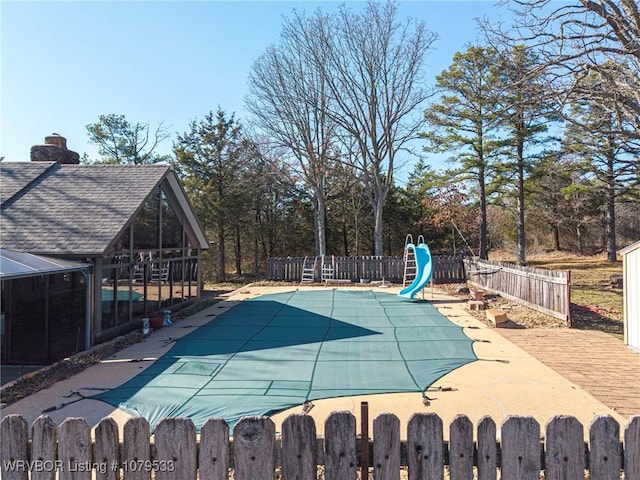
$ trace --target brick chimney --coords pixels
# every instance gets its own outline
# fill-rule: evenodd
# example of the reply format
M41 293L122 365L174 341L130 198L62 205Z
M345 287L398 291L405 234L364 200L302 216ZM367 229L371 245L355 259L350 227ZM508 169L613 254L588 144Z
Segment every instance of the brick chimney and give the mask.
M79 153L67 149L65 138L56 133L50 135L45 137L45 141L43 145L35 145L31 147L31 162L46 161L55 161L61 164L79 164Z

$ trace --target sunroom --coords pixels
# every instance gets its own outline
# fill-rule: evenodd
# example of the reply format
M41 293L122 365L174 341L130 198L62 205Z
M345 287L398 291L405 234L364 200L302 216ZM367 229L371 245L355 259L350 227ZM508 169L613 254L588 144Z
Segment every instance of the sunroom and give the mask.
M169 165L83 165L44 161L27 162L2 162L0 187L1 199L0 238L2 248L20 252L86 264L89 268L84 276L76 272L54 279L37 276L18 288L3 281L2 304L12 306L4 312L2 359L7 364L41 364L50 363L140 327L143 318L163 315L165 310L175 311L200 296L199 262L201 251L209 247L206 238L176 174ZM63 303L74 308L74 338L65 338L64 345L54 337L67 308L49 309L45 315L34 307L45 288L50 288L54 280L74 285ZM18 345L29 345L19 355ZM19 325L32 325L21 329Z

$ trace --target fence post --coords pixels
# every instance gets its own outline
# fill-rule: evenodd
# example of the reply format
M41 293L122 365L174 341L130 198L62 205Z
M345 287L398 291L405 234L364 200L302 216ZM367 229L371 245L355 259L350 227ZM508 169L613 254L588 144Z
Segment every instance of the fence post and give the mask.
M55 465L56 456L57 430L57 425L48 415L42 415L36 419L32 426L32 447L31 458L34 459L42 460L43 465ZM31 473L31 480L55 480L56 468L41 468L39 469L33 469Z
M640 478L640 415L629 417L626 423L624 431L624 464L625 478Z
M138 464L143 465L151 461L150 442L150 426L147 420L141 417L136 417L128 420L125 424L123 430L123 440L122 457L124 480L149 480L151 477L151 472L143 468L135 468Z
M2 478L9 480L27 480L28 476L28 472L26 468L18 468L16 463L9 463L17 461L26 461L29 459L28 450L28 423L22 416L13 414L5 417L0 424L0 455Z
M497 480L497 455L496 432L496 425L493 419L488 416L484 416L480 421L477 427L477 458L478 480Z
M463 480L473 480L473 455L474 451L473 434L473 425L467 416L458 414L453 420L450 425L449 459L450 473L451 478Z
M269 417L248 416L241 419L235 426L233 432L234 442L233 446L234 456L235 480L273 480L275 469L275 425Z
M59 474L59 480L91 480L91 470L85 471L78 471L79 467L91 464L91 447L90 428L84 418L68 418L59 426L58 449L58 460L61 461L61 468Z
M328 418L325 423L325 441L324 445L325 453L325 480L331 480L354 479L356 475L357 462L356 447L356 421L354 416L349 412L333 412Z
M591 480L606 480L618 478L621 465L620 435L618 422L612 417L608 415L599 415L593 419L590 425L589 438L590 444L589 471Z
M282 474L283 480L295 479L304 480L315 480L317 476L316 443L316 432L315 423L312 416L301 414L294 414L289 416L283 421L282 428Z
M374 419L373 424L373 454L374 476L375 480L397 480L401 462L400 420L394 414L388 413L383 413Z
M545 479L575 479L584 477L585 458L583 425L575 417L567 416L555 416L548 421L546 426L545 473Z
M201 479L216 480L228 480L229 454L229 427L223 419L219 418L211 418L202 426L199 454L199 471Z
M158 425L155 430L156 461L158 466L154 471L156 480L195 480L197 467L196 432L195 426L189 418L165 418Z
M408 423L407 445L409 477L409 480L443 480L444 475L443 426L441 418L433 413L417 413L412 415Z
M501 462L502 478L507 479L530 480L539 480L540 470L540 427L535 418L528 416L509 416L503 423L501 429Z
M361 453L360 460L362 477L367 478L370 464L369 451L369 413L368 402L361 402Z
M103 418L95 429L94 435L95 437L93 449L94 464L98 467L96 471L96 480L120 480L119 467L120 463L119 458L119 445L118 426L116 422L113 418Z

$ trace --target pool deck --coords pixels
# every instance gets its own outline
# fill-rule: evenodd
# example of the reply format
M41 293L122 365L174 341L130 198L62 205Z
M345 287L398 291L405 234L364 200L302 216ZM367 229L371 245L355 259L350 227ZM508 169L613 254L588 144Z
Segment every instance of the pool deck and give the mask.
M453 322L463 327L467 335L476 341L474 349L479 359L448 374L435 383L426 394L433 400L424 406L421 393L403 393L347 397L313 401L313 407L309 413L315 420L318 433L323 434L323 423L332 411L352 411L359 426L361 401L368 402L370 423L381 412L391 412L399 417L404 432L410 416L418 412L435 412L443 419L446 438L449 424L457 414L466 414L475 425L485 415L491 416L498 425L509 415L531 415L537 419L543 432L546 421L554 415L573 415L586 427L596 415L611 415L623 427L628 417L640 413L640 355L629 350L621 341L600 332L557 329L495 329L488 327L465 310L465 302L435 290L434 297L428 289L424 297ZM243 287L216 304L171 326L152 333L145 341L131 346L74 376L2 409L0 415L21 414L31 423L46 409L59 407L47 413L58 424L68 417L83 417L92 428L104 417L113 417L121 427L130 415L103 402L80 397L96 394L97 390L116 387L139 373L170 348L174 341L210 321L213 314L220 313L243 300L270 293L311 288L316 289L328 287L305 287L293 285L289 287ZM302 413L302 407L296 407L272 416L279 432L282 420L292 413ZM395 294L398 288L377 288L373 290Z
M598 331L570 329L498 329L497 332L569 381L583 389L624 417L640 414L640 354L629 349L618 339L611 335Z

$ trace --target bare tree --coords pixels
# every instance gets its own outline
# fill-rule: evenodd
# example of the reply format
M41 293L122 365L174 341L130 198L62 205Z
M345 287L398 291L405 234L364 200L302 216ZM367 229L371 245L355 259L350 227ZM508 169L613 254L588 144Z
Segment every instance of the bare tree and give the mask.
M315 18L309 19L296 14L285 20L280 42L268 48L256 61L249 76L250 93L246 102L249 111L253 114L255 125L269 136L272 146L289 153L293 161L291 169L279 169L277 171L290 173L287 183L300 187L301 183L314 204L314 222L315 250L317 255L326 255L326 227L325 214L327 201L342 193L343 184L329 181L339 165L336 157L337 125L328 115L329 105L332 101L325 78L320 74L317 51L312 55L309 50L316 50L315 45L307 43L305 36L312 37L326 17L319 13Z
M486 21L482 24L493 39L513 44L526 43L530 49L536 51L542 61L540 65L531 75L544 76L554 94L557 114L565 114L566 121L577 122L567 113L566 106L576 96L583 98L587 96L596 103L614 111L618 118L617 125L628 125L630 119L634 127L618 133L636 137L640 136L640 17L640 9L637 0L574 0L568 3L557 3L550 0L502 0L514 10L515 25L507 31ZM606 88L588 89L589 83L584 83L583 78L598 76ZM613 71L608 65L613 64L621 66L619 71Z
M420 107L429 95L423 80L422 69L424 57L437 36L427 30L423 22L411 19L400 22L397 3L370 2L357 13L342 4L337 14L322 22L321 29L306 33L308 42L317 46L314 55L333 100L328 106L329 116L340 126L355 145L361 177L374 213L374 251L376 255L383 255L383 207L394 179L397 153L407 145L409 141L417 137L423 121Z

